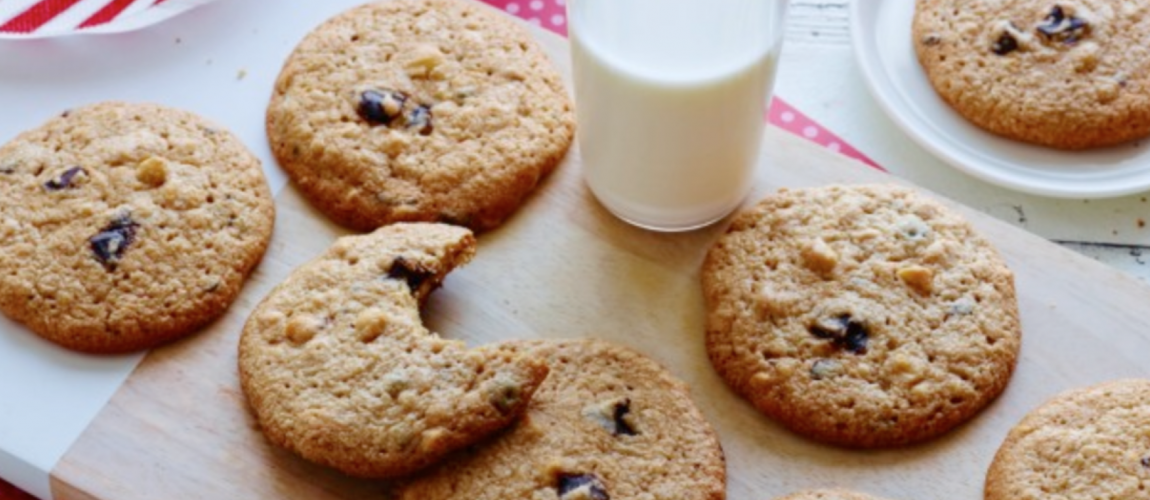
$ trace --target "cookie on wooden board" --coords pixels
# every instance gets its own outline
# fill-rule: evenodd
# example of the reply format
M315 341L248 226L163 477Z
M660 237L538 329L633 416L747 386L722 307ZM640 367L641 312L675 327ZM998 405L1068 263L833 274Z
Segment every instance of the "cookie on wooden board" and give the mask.
M564 156L572 140L574 127L571 102L558 73L530 34L511 19L477 3L460 0L388 0L355 7L320 25L300 43L281 70L267 113L267 129L272 152L307 198L335 221L363 231L398 221L439 221L481 230L493 228L510 215Z
M551 374L536 393L524 417L505 433L478 445L398 487L397 498L404 500L470 499L475 500L532 499L595 500L642 498L672 498L685 500L725 498L725 461L716 433L692 401L687 386L650 359L626 348L598 340L562 340L558 341L520 341L513 345L545 358L551 366Z
M1117 2L1105 0L917 0L913 26L913 43L919 60L936 92L957 112L979 127L1012 139L1063 149L1082 149L1116 144L1150 135L1150 50L1150 4L1143 2Z
M713 366L732 388L764 412L794 431L820 441L852 447L887 447L919 442L938 435L971 418L1003 390L1011 376L1022 340L1012 274L992 246L961 217L942 205L905 188L888 184L781 190L736 217L727 231L710 249L701 272L707 311L706 345Z
M477 242L468 229L441 224L415 223L386 226L368 235L340 237L324 254L296 270L260 303L244 326L239 348L239 371L243 389L267 439L310 460L360 477L391 477L406 474L435 462L451 451L471 444L511 424L522 412L549 370L540 359L499 344L467 349L462 342L443 339L423 327L418 306L452 269L471 260Z
M0 146L0 311L44 337L70 349L98 353L113 353L144 349L194 332L223 313L239 293L245 279L262 258L271 236L275 217L273 201L258 159L232 133L191 113L153 104L105 102L70 110Z
M985 491L985 500L1058 500L1101 499L1150 500L1150 379L1129 379L1109 382L1060 394L1030 413L1009 433L989 469Z

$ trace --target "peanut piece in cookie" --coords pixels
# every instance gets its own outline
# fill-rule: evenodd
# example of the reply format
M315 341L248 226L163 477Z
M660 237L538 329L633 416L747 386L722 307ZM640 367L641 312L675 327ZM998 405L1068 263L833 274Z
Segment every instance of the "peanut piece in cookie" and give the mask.
M807 268L819 274L830 274L838 264L839 256L824 240L820 238L807 243L802 249L802 256L804 264Z
M137 179L141 182L152 187L158 187L164 184L167 179L167 171L166 160L154 156L150 156L139 164L137 168Z
M916 265L912 265L898 270L897 275L908 286L920 293L926 295L931 293L933 286L933 271L928 268Z

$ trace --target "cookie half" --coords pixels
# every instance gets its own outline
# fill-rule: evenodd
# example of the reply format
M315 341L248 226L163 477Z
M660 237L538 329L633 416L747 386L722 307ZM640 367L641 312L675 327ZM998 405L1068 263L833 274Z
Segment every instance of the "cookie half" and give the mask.
M798 492L782 497L776 500L884 500L877 497L842 489L821 489Z
M500 344L468 350L461 342L442 339L422 326L419 305L453 268L467 262L475 253L475 239L467 229L440 224L396 224L367 235L342 237L317 259L297 269L262 301L245 324L239 347L239 368L242 387L266 437L272 442L315 462L361 477L389 477L406 474L435 462L447 453L473 443L512 423L522 412L549 370L541 360Z
M957 112L979 127L1009 138L1057 148L1078 149L1112 145L1150 135L1150 52L1142 49L1150 45L1150 3L1099 0L916 0L912 39L919 60L936 92Z
M0 311L44 337L70 349L98 353L113 353L145 349L193 332L222 314L238 294L245 279L261 259L271 236L275 217L273 201L258 159L231 133L191 113L157 105L107 102L70 110L0 147Z
M701 271L707 311L706 346L713 365L729 385L763 412L798 433L825 442L852 447L882 447L909 444L936 436L970 418L1004 390L1014 368L1021 340L1013 276L992 246L960 216L904 187L871 185L782 190L736 217L726 233L711 247Z
M563 158L572 140L574 125L571 102L559 76L531 35L506 16L465 0L392 0L363 5L343 13L319 26L300 43L281 70L267 113L267 130L273 154L309 200L337 222L364 231L397 221L439 221L485 231L500 224Z
M523 341L515 343L518 349L545 357L551 366L550 375L533 398L524 417L505 433L455 456L400 487L396 498L405 500L468 499L481 500L524 499L595 500L639 498L716 499L725 498L725 465L721 447L714 431L691 400L687 387L655 362L626 348L595 340L566 340L562 341Z
M986 500L1150 499L1150 380L1133 379L1110 382L1061 394L1030 413L1009 433L989 469L985 493Z

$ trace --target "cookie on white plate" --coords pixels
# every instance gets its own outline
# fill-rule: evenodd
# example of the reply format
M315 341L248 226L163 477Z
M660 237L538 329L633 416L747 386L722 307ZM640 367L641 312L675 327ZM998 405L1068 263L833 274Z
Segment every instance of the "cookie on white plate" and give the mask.
M1150 53L1142 49L1150 44L1150 3L1099 0L916 0L912 39L919 60L936 92L956 111L977 126L1004 137L1061 149L1084 149L1111 145L1150 136Z

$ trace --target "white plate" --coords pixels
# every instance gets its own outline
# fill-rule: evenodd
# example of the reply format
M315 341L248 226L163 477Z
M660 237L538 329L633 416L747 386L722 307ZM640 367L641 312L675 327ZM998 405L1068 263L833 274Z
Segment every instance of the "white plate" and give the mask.
M907 134L932 153L961 170L988 182L1029 193L1057 197L1103 198L1120 196L1150 190L1150 141L1084 152L1065 152L1003 139L975 127L955 112L935 93L917 60L912 44L911 24L915 0L852 0L851 25L856 59L873 95L889 115Z

